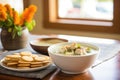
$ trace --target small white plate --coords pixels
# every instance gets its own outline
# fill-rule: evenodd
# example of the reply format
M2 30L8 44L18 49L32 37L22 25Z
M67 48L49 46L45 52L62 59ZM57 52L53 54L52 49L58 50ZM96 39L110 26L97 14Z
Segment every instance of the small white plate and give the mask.
M5 68L9 70L21 72L27 72L40 70L44 69L50 66L51 64L51 62L44 66L40 67L33 68L25 69L20 69L9 67L3 64L3 60L4 60L3 58L0 62L0 65Z

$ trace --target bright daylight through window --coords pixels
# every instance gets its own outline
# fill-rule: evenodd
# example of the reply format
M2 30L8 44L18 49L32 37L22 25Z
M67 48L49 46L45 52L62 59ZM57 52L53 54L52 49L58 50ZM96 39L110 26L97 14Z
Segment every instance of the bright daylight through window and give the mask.
M23 10L23 5L24 7L23 2L23 0L0 0L0 3L5 4L10 4L12 8L14 8L17 12L21 13Z
M58 0L58 17L61 18L76 18L91 19L106 20L113 20L113 0Z

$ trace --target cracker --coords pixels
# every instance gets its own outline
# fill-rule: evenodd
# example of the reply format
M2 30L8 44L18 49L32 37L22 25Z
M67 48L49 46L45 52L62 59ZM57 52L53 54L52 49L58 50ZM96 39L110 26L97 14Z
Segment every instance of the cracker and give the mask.
M30 56L22 56L22 60L27 61L33 61L33 58Z
M50 60L50 57L46 56L43 56L47 59L45 60Z
M43 63L50 63L52 61L46 61L48 60L41 62Z
M33 54L29 51L24 51L19 53L21 54L19 55L24 56L31 56Z
M18 61L13 61L9 60L11 61L6 61L4 60L5 63L18 63Z
M16 62L10 62L5 64L7 65L7 66L19 64Z
M35 57L34 60L37 61L43 61L47 59L44 57Z
M43 64L36 64L29 66L32 68L39 67L43 66Z
M20 53L13 53L13 55L20 55Z
M42 64L42 62L31 62L31 64Z
M9 62L10 60L12 62L17 61L20 59L18 58L11 58L5 57L4 60L5 61Z
M24 51L19 53L14 53L10 55L6 55L4 58L3 62L2 63L9 67L20 69L27 69L32 68L45 66L46 65L51 61L49 57L47 56L39 56L36 54L32 54L32 53L28 51Z
M19 60L18 63L32 63L29 61Z
M18 55L6 55L6 57L11 58L20 58L22 56Z
M7 64L7 61L3 60L2 62L3 64Z
M38 55L34 54L30 55L34 58L34 57L38 57Z
M8 61L12 58L7 57L4 58L5 61Z
M16 66L23 67L27 67L31 65L28 63L21 64L23 63L19 64Z
M19 61L19 58L10 58L9 62L10 61L14 61L12 62L16 61Z

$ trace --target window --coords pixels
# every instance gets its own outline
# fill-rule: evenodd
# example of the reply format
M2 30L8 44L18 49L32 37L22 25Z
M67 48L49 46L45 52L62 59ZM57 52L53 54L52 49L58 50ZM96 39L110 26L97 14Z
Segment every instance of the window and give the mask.
M113 1L111 0L113 4L114 5L110 6L114 8L110 10L112 11L109 11L111 15L110 16L112 17L106 18L103 17L101 20L100 18L86 17L88 18L82 17L83 18L79 17L81 18L71 17L61 16L59 12L60 8L59 9L60 3L59 1L61 0L45 0L43 1L44 5L43 3L44 9L43 8L44 12L44 19L43 17L44 21L43 19L44 23L44 27L46 28L57 29L71 30L80 31L87 31L98 32L113 33L118 33L119 35L120 31L120 8L119 10L120 6L120 0L113 0ZM99 5L98 4L96 9L101 9L100 7L103 7ZM104 1L102 0L96 0L97 1ZM84 1L88 1L90 0L86 0ZM96 1L94 0L92 0L92 1ZM74 1L76 0L72 0ZM66 6L68 6L67 4ZM98 10L100 11L102 10Z
M106 20L112 20L113 18L113 0L58 0L57 5L58 3L58 17L63 18L78 18L82 19L80 18L87 19L91 19Z

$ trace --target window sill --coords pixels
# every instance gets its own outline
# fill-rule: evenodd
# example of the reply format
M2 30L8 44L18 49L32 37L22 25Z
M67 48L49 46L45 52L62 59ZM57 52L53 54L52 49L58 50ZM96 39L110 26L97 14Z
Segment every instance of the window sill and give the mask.
M62 19L58 19L56 20L48 21L44 21L44 28L53 29L69 30L76 31L84 31L97 32L101 32L114 33L113 30L114 29L113 24L112 22L108 22L96 21L90 21L76 20L68 20Z
M112 27L113 25L113 23L111 22L97 21L93 21L79 20L72 20L62 19L58 19L55 21L51 21L51 23L55 23L64 24L68 24L81 25L88 25L97 26L101 26Z

